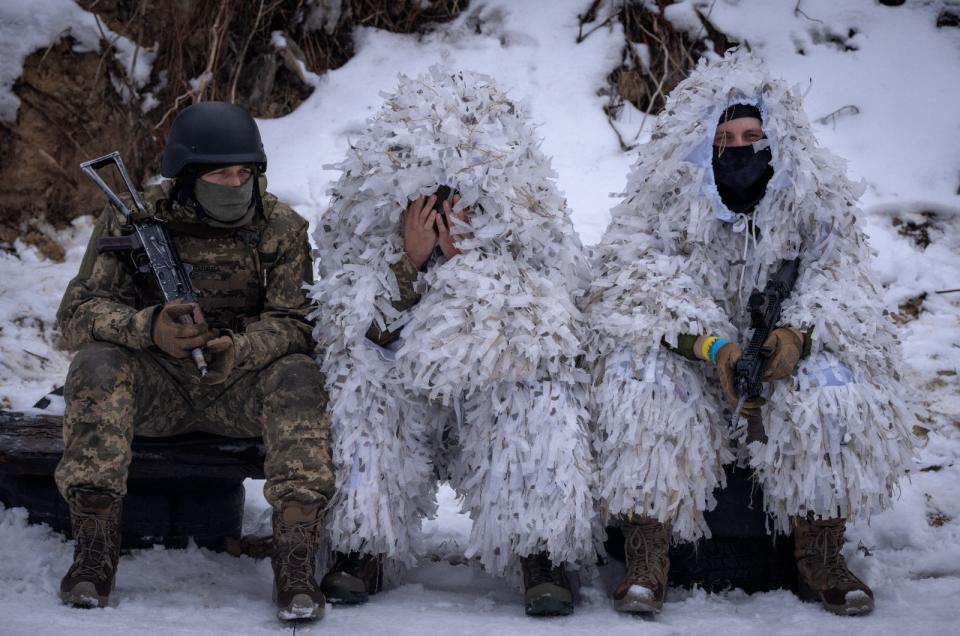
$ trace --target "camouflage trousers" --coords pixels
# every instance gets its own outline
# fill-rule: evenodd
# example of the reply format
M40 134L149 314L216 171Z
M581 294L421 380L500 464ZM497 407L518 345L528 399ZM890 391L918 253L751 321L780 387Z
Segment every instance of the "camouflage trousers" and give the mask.
M124 496L134 434L160 438L197 430L232 437L262 437L266 448L264 497L275 507L288 500L304 503L326 502L333 494L334 483L330 451L330 429L323 375L310 357L301 353L284 356L259 371L234 371L222 385L200 385L196 380L198 375L191 359L177 360L104 342L93 342L81 348L71 364L65 386L64 453L55 473L58 489L69 502L74 488L96 489Z

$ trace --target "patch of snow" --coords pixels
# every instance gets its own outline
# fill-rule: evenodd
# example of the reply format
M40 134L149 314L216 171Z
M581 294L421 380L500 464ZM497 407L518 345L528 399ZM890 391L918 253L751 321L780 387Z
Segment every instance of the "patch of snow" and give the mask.
M654 596L653 590L647 587L638 585L631 585L628 589L626 595L630 598L636 600L652 600Z
M82 217L74 222L71 228L55 233L54 237L64 248L66 253L64 263L55 263L46 259L34 248L17 241L12 252L0 252L0 357L0 408L19 410L29 409L39 399L63 383L69 363L69 355L57 348L58 331L55 326L55 315L66 284L77 273L92 227L90 217Z
M142 47L123 37L116 36L114 43L116 50L116 57L122 68L126 69L127 78L138 88L145 86L150 80L153 64L156 58L158 44L148 48Z
M11 0L0 4L0 121L14 122L21 101L13 92L14 83L21 76L25 59L36 50L54 45L64 37L72 37L76 43L73 50L79 53L99 51L102 38L114 46L114 54L135 88L142 88L149 80L156 53L155 48L140 48L128 39L113 32L98 20L95 14L82 9L74 0ZM114 86L125 100L129 98L129 90L121 80L115 80Z

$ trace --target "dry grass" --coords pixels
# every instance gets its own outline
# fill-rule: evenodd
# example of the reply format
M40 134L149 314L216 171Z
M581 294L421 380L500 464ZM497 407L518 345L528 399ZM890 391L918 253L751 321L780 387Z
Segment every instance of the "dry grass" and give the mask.
M658 0L654 3L641 0L593 0L580 17L580 42L594 31L608 25L615 20L622 24L625 38L620 63L608 74L608 102L604 108L611 125L618 135L622 149L626 151L633 148L636 140L627 140L622 137L614 122L626 102L630 103L642 112L655 115L662 109L671 90L687 76L707 47L707 41L712 42L712 49L721 55L730 47L736 44L712 24L707 16L699 12L702 28L694 37L676 29L665 17L665 10L673 0ZM637 50L644 49L647 53L643 60Z
M906 324L917 319L924 310L922 306L928 295L925 291L920 294L908 299L898 307L899 311L891 315L892 320L898 324Z
M896 216L891 221L893 226L896 227L899 234L912 239L916 246L924 251L932 242L931 231L940 230L940 225L937 213L933 211L922 211L918 213L919 220L906 219Z

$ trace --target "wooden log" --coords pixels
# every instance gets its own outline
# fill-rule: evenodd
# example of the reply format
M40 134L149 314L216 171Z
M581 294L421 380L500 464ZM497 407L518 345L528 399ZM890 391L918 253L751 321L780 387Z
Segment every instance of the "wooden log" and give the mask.
M260 438L231 438L198 432L162 438L135 436L129 479L183 480L204 479L239 481L246 478L263 479L264 446ZM37 475L52 475L63 453L62 416L27 414L9 411L0 411L0 474Z

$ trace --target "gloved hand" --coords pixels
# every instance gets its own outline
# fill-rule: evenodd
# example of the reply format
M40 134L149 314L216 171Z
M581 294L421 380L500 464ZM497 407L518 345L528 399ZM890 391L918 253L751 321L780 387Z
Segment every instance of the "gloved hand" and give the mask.
M731 407L735 407L738 401L738 397L735 386L735 371L737 362L742 358L742 349L737 343L729 342L717 351L716 362L721 385L726 398ZM745 417L758 417L760 413L760 408L765 401L761 399L744 401L740 414Z
M168 355L177 359L189 357L192 349L202 346L214 337L208 326L205 322L197 304L179 303L175 301L162 307L159 313L154 317L151 332L151 337L155 346ZM181 322L182 318L192 315L194 319L192 323Z
M229 335L221 335L207 342L205 354L208 364L207 374L199 379L199 383L210 385L223 383L232 373L236 365L236 345L233 338Z
M763 381L770 381L783 379L792 375L799 361L804 344L802 333L792 328L781 327L773 330L763 346L774 350L766 363L763 376Z

